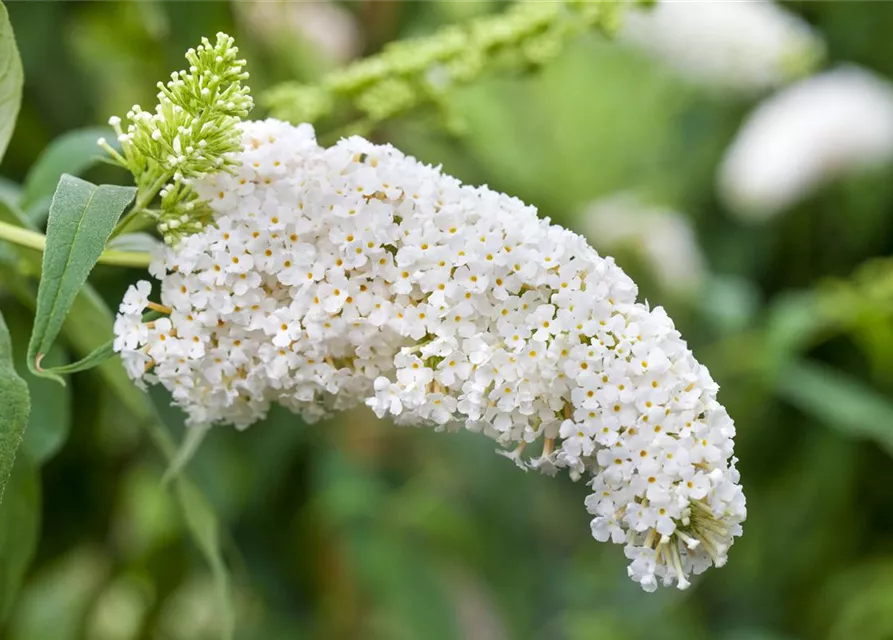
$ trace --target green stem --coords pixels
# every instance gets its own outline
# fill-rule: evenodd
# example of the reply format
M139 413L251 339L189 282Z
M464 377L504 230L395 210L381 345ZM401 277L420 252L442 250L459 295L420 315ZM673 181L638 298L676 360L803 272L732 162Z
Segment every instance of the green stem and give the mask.
M0 221L0 238L21 246L43 252L46 246L46 237L41 233L22 228ZM150 254L143 252L128 252L112 250L106 250L99 256L98 263L120 266L140 268L147 268L151 260Z
M112 233L110 238L115 238L127 229L138 216L146 212L148 206L162 188L172 176L165 174L158 177L147 189L139 191L136 201L130 211L121 218Z
M129 252L113 250L104 250L98 259L98 263L117 266L147 269L151 262L151 255L146 252Z
M138 208L134 207L126 214L122 217L111 234L110 238L113 239L125 233L129 233L151 225L155 222L150 220L149 224L144 224L145 218L140 219L141 215L145 214L149 215L150 210L143 208Z
M163 174L158 177L150 186L146 191L138 195L137 199L132 210L138 211L146 208L151 202L157 194L171 178L172 176L168 174Z
M43 252L45 247L46 237L41 233L22 228L0 221L0 238L16 244Z

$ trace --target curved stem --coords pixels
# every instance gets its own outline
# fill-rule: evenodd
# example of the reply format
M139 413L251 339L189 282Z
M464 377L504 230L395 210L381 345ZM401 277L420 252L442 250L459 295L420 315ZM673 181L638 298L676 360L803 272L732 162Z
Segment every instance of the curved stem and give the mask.
M22 228L0 221L0 238L24 247L43 252L46 246L46 237L41 233ZM98 263L120 266L139 268L147 268L151 260L150 254L143 252L130 252L111 250L106 250L99 256Z
M46 238L43 234L0 221L0 238L16 244L43 252L45 247Z

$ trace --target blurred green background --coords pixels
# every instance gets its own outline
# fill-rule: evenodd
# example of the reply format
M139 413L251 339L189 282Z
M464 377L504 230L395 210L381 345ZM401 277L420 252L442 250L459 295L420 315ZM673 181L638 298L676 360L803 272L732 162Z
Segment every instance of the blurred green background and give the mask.
M893 188L893 169L884 169L828 184L786 213L751 225L725 211L715 191L716 168L743 119L763 95L734 95L690 82L657 60L594 34L575 39L552 63L533 75L491 78L449 96L451 128L437 114L419 113L384 124L372 134L467 181L515 194L559 222L586 234L588 202L622 191L685 214L706 264L699 282L683 288L669 287L635 244L596 248L613 254L640 285L641 298L666 307L692 348L722 387L719 397L739 425L736 448L750 515L726 567L709 571L687 592L644 593L627 578L622 548L591 539L583 484L521 473L482 438L394 428L362 409L310 427L282 409L246 431L214 429L187 468L224 523L223 548L236 590L237 638L685 640L891 639L893 634L893 262ZM160 483L166 465L116 392L93 371L73 377L66 388L28 376L34 405L26 448L40 470L21 462L0 510L0 594L10 592L24 574L22 591L6 613L5 636L15 640L165 638L217 638L221 622L211 574L188 536L174 498ZM221 29L235 36L249 67L254 95L280 80L312 80L355 57L375 52L385 43L506 7L500 2L357 2L353 3L141 2L10 2L8 8L25 68L25 94L15 134L0 170L4 179L18 184L50 141L71 130L97 126L134 104L153 105L156 82L182 66L182 52ZM806 3L784 5L814 25L828 45L824 65L850 61L893 79L893 3ZM138 272L99 266L90 280L113 309ZM0 280L0 304L21 353L30 330L30 313ZM159 392L152 398L179 439L182 419ZM121 171L99 166L84 174L94 181L127 182ZM53 357L68 358L64 343Z

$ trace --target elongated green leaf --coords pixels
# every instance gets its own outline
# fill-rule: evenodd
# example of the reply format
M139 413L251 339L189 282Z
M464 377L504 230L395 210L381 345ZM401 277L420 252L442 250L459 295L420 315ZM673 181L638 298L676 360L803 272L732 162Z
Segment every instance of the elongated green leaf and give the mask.
M228 569L223 561L219 534L220 522L202 494L182 472L173 476L174 488L190 535L208 563L214 578L222 614L225 618L226 639L231 637L234 626L233 603ZM155 410L148 396L135 387L128 377L119 359L111 358L100 364L95 370L146 431L171 466L178 455L176 445ZM112 334L113 314L91 286L85 285L72 306L70 317L63 328L63 334L74 352L79 355L95 351L102 346L102 341Z
M4 177L0 177L0 197L11 202L18 202L21 194L21 187L16 183Z
M55 558L46 566L42 566L28 582L12 617L6 637L12 640L78 640L85 637L83 633L84 622L96 597L111 573L110 558L100 550L87 546L79 546L59 558Z
M44 369L44 371L59 375L63 375L70 374L91 369L112 357L115 353L113 347L113 339L98 347L81 359L76 362L65 365L61 365L50 368Z
M94 127L69 132L61 136L49 144L31 168L23 184L20 205L33 218L39 218L46 213L56 185L63 174L79 175L97 163L102 157L97 146L97 140L102 137L114 142L112 129L105 127Z
M36 226L32 224L18 206L10 193L0 190L0 221L22 227L33 231L37 231Z
M21 101L23 81L23 73L20 57L13 32L5 6L0 2L0 160L3 156L13 132Z
M5 305L4 313L11 338L15 367L28 386L31 400L31 408L29 420L19 454L28 456L38 467L58 452L67 440L71 424L71 389L61 386L50 380L33 376L28 372L26 352L33 321L33 313L20 304L14 304L10 299L10 304ZM48 353L44 360L54 366L60 366L68 363L69 357L63 346L57 343ZM0 272L0 280L5 275Z
M774 301L768 312L765 333L766 350L772 357L774 363L778 366L806 350L827 327L828 321L817 306L817 299L814 293L807 291L784 294Z
M55 339L74 301L99 257L120 216L132 201L136 192L136 188L105 185L97 186L69 175L63 175L52 201L47 231L47 241L38 293L35 323L28 350L29 366L34 373L55 379L64 384L63 379L54 372L40 368L40 361Z
M209 426L197 426L188 428L175 456L172 458L164 474L162 481L165 484L178 477L187 464L191 461L207 434Z
M223 560L219 535L219 526L216 516L203 495L188 479L181 475L176 478L176 491L187 526L210 567L216 588L223 631L222 640L230 640L233 636L235 623L229 573Z
M0 622L5 621L16 600L26 572L33 558L39 536L41 505L41 496L38 471L25 454L17 457L7 490L6 496L0 508L0 592Z
M24 432L28 422L30 403L28 387L18 375L14 368L10 336L2 313L0 313L0 500L2 500L4 489L14 466L17 451L22 441Z
M778 377L777 386L779 394L803 412L849 436L872 439L893 455L893 402L856 380L827 366L805 361L790 364Z
M206 560L214 578L226 631L225 639L232 637L234 627L233 602L228 569L223 561L219 536L220 522L202 494L183 473L173 477L174 485L189 533ZM113 333L114 316L101 298L90 285L86 283L74 300L69 317L62 328L62 333L76 355L87 356L101 348ZM96 371L147 432L168 462L172 464L177 455L177 447L148 397L133 385L118 358L110 358L98 365ZM10 281L22 278L21 274L6 271ZM29 256L29 262L38 257L35 253L22 250L20 254ZM30 294L26 288L20 286L15 289L25 298ZM36 305L36 300L23 298L22 303ZM12 223L23 222L17 215L8 219ZM26 221L22 226L31 227L33 223ZM4 208L0 207L1 220Z

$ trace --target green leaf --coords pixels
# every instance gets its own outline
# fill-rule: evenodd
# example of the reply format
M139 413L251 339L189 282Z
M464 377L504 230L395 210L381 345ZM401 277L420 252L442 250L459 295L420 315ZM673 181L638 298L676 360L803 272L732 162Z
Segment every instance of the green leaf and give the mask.
M79 546L59 558L53 558L49 564L41 567L29 580L23 591L20 601L14 612L6 637L12 640L78 640L85 637L83 631L85 620L103 585L107 583L112 570L111 559L102 549L88 546Z
M19 455L26 455L38 466L58 452L67 440L71 424L71 389L61 386L50 380L33 376L28 372L26 359L27 341L32 329L33 313L20 304L7 304L5 310L5 317L11 338L15 365L17 370L28 386L31 400L30 418L24 436ZM61 344L56 344L48 353L44 360L54 366L65 365L69 360L69 355Z
M70 389L48 380L23 373L27 370L23 348L20 368L29 387L31 399L31 414L22 445L22 453L34 460L35 464L40 465L55 456L68 440L72 422ZM53 347L46 358L50 362L64 363L67 359L67 354L64 349Z
M849 436L873 440L893 456L893 401L869 388L859 381L828 366L806 361L799 361L787 366L778 377L777 390L780 395L803 412Z
M85 283L72 304L68 318L62 328L63 334L79 353L87 354L79 361L71 364L59 365L48 370L55 373L63 374L86 370L104 362L113 354L112 324L113 317L101 298L89 285ZM108 362L106 371L111 373L107 376L116 381L119 395L132 396L131 409L143 401L143 396L129 381L119 361ZM0 220L35 231L36 225L30 220L14 205L0 197ZM41 261L39 253L25 249L20 252L24 263L28 269L39 270ZM22 300L28 305L33 300Z
M18 375L14 368L11 343L8 329L2 314L0 312L0 502L2 499L4 490L14 466L17 451L22 441L24 432L28 423L30 403L29 393L27 385Z
M235 624L233 610L234 606L228 570L223 560L220 541L218 520L214 512L200 491L188 479L181 475L176 478L176 491L188 529L210 567L216 590L223 631L222 640L230 640L233 636Z
M97 146L97 140L102 137L114 142L114 137L111 129L104 127L94 127L69 132L52 141L42 153L29 171L23 183L20 205L33 218L47 210L55 188L62 174L79 175L102 159Z
M27 217L16 204L12 194L4 191L0 188L0 221L2 221L34 231L39 230L30 222Z
M0 506L0 547L3 551L0 555L0 621L4 621L8 616L12 607L15 602L24 577L34 555L38 541L41 509L41 497L38 472L27 456L22 455L17 458L8 486L6 498Z
M103 250L119 218L135 197L136 188L105 185L97 186L69 175L63 175L55 192L50 210L41 279L38 291L35 325L28 348L28 363L32 373L55 379L64 385L63 379L51 370L43 370L39 362L55 340L74 301Z
M3 156L13 132L21 101L23 82L23 73L21 61L13 32L5 6L0 2L0 160Z
M218 593L227 639L231 637L234 629L233 602L228 571L222 557L219 536L219 522L203 495L183 473L174 478L175 488L189 533L209 564ZM74 300L69 317L61 329L74 354L85 356L101 348L113 333L114 316L102 299L90 285L86 283ZM176 458L176 446L147 395L142 392L130 381L119 358L112 358L101 363L96 370L108 387L128 409L136 420L147 432L169 463ZM8 221L20 223L28 229L34 224L14 216ZM31 293L18 286L16 291L26 298ZM10 280L22 277L20 273L6 272ZM23 299L22 303L36 305L34 299ZM35 253L26 250L20 253L24 256ZM0 220L4 214L4 208L0 205ZM14 211L5 214L13 215Z
M175 456L172 458L163 476L162 483L166 484L180 475L182 471L196 453L208 432L210 426L205 426L188 427L186 433Z
M0 199L4 199L13 202L18 202L21 195L21 188L19 184L1 176L0 177Z
M44 369L45 372L50 372L54 374L63 375L70 374L91 369L95 367L115 355L113 347L113 339L91 351L87 356L76 362Z

